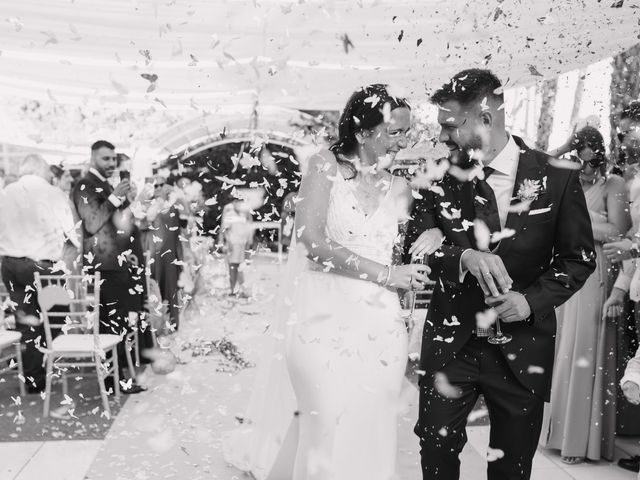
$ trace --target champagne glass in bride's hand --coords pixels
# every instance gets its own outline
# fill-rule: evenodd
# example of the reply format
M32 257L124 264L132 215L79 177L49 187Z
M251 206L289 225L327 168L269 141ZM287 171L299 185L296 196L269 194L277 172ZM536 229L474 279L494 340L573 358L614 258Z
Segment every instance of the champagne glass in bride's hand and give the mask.
M414 314L417 297L417 291L412 281L411 288L412 300L410 313L409 318L411 320L412 324L415 323L415 319ZM416 256L412 257L411 263L414 264L428 265L428 255L424 255Z
M410 284L409 288L406 292L403 297L403 317L408 330L410 331L415 324L415 319L414 314L417 297L417 290L413 281ZM411 257L411 264L422 264L426 265L425 256L421 256L419 257L415 255Z
M508 343L512 340L512 335L503 333L501 329L501 325L499 316L496 316L495 325L496 328L488 338L488 342L495 345L502 345ZM498 304L493 303L493 306L496 306Z

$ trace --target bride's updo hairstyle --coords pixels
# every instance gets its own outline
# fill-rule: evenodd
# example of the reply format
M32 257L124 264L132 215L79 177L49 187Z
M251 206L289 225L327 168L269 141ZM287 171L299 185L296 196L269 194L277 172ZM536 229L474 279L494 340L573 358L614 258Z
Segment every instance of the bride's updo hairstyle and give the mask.
M344 158L351 156L358 151L358 141L356 137L357 133L373 129L384 122L384 114L385 104L389 105L389 112L397 108L411 108L406 100L390 95L387 90L387 85L381 84L373 84L359 89L349 98L339 120L338 127L338 140L328 148L335 154L338 163L349 168L353 174L350 179L355 178L357 172L353 163Z

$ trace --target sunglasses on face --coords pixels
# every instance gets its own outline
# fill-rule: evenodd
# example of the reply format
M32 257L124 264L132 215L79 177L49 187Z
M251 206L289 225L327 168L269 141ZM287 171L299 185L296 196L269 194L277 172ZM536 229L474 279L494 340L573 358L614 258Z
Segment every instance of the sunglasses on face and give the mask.
M154 186L154 188L157 188L155 189L163 187L166 184L164 183L156 183Z

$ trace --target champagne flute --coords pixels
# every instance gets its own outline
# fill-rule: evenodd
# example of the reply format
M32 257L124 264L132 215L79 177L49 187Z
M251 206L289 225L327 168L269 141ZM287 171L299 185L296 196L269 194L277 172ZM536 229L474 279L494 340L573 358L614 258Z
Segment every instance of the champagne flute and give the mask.
M421 256L412 257L411 263L416 264L428 265L428 254L425 254ZM414 316L415 306L417 298L417 291L412 283L411 290L413 295L413 299L411 307L410 318L414 322Z
M500 321L499 317L496 317L495 326L496 326L495 333L489 336L490 337L486 340L490 343L496 345L502 345L508 343L512 340L512 335L503 333L501 329Z

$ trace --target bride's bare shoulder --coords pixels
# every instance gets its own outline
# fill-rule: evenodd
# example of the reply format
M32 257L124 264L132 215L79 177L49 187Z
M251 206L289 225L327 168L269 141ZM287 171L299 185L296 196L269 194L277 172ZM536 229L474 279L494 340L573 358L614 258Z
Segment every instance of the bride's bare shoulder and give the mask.
M390 174L392 181L392 187L397 195L405 194L411 190L410 184L405 177L397 175Z
M317 152L312 155L308 160L308 169L313 170L313 173L324 173L335 174L337 167L337 162L334 154L330 150L323 148Z

